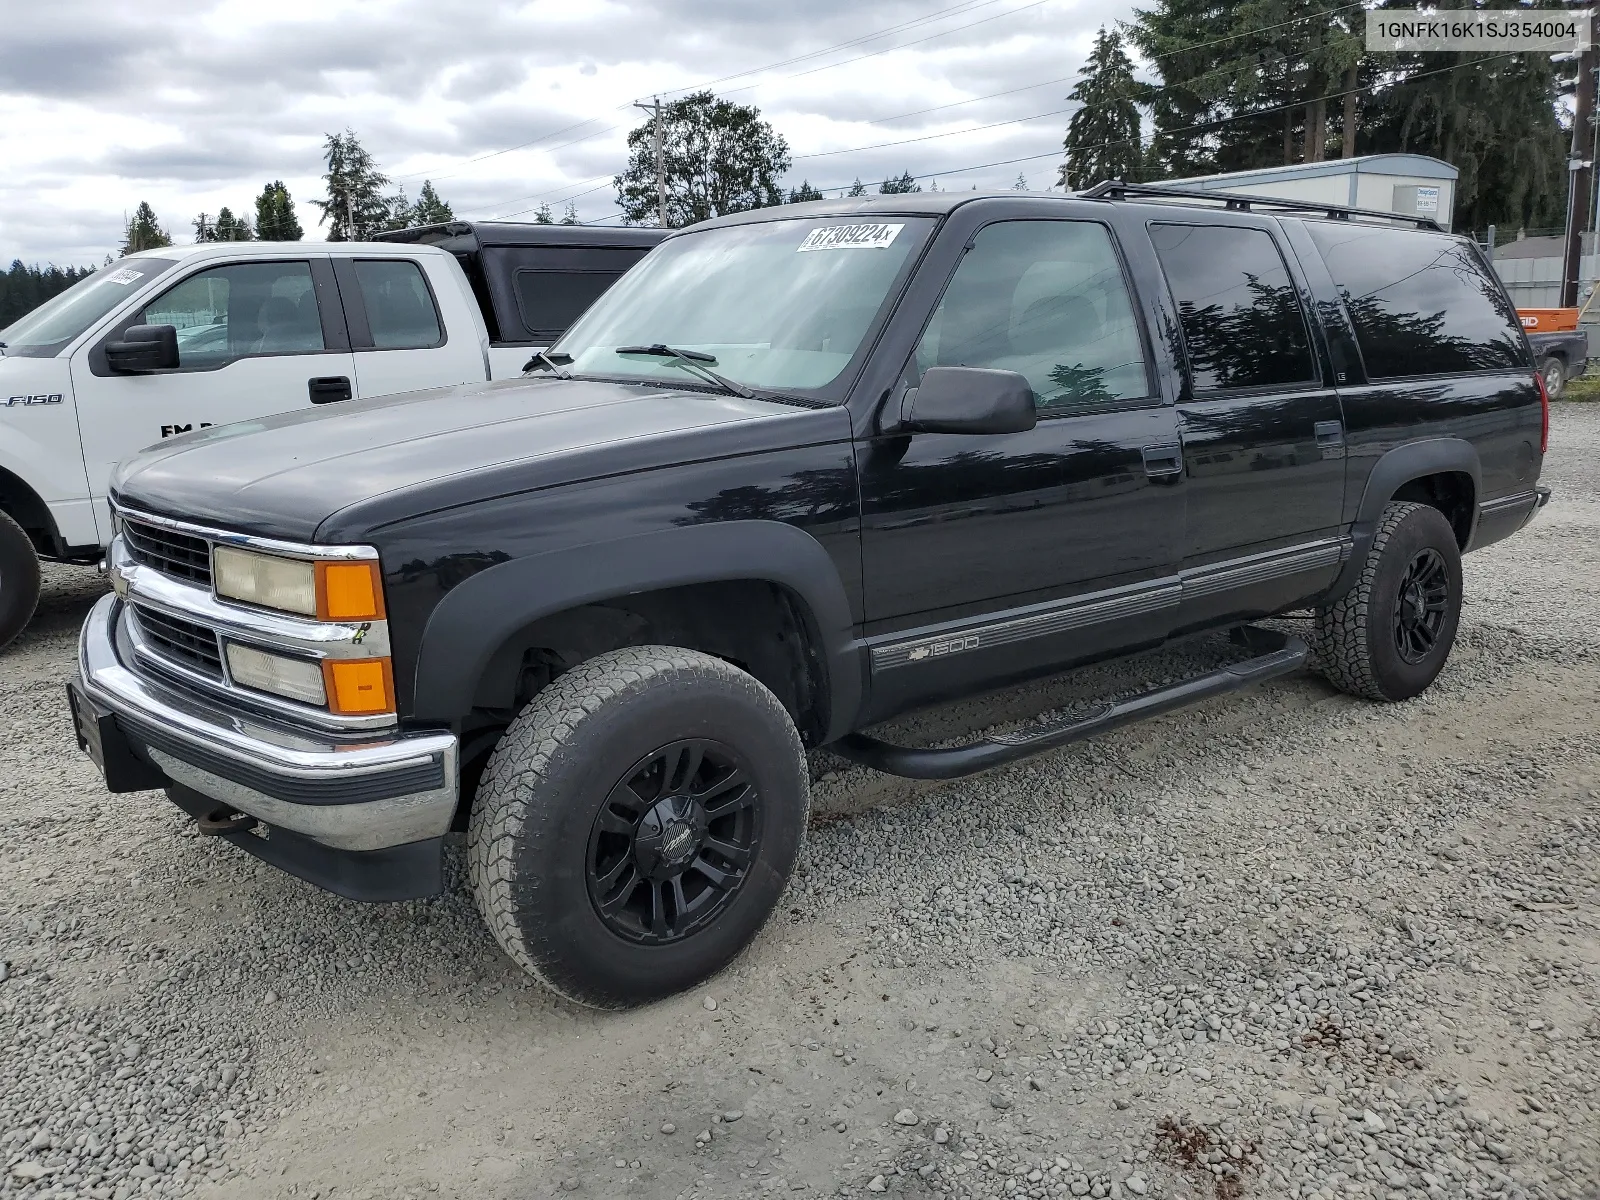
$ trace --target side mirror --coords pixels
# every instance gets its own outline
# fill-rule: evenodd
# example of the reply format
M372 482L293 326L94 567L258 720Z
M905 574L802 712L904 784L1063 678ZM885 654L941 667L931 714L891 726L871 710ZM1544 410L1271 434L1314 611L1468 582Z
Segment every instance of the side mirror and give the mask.
M128 328L120 341L110 342L106 347L107 363L111 370L122 373L139 373L178 368L179 354L176 328L171 325L136 325Z
M919 386L908 394L903 404L901 427L911 432L986 434L1020 433L1035 427L1037 419L1033 390L1023 375L1009 371L957 366L940 366L925 370Z

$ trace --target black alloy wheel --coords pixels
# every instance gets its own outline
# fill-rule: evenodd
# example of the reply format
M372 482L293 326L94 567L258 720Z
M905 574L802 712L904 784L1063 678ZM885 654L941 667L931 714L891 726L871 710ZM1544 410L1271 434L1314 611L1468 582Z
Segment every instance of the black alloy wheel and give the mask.
M758 853L761 833L761 800L748 765L735 749L714 739L696 738L673 742L634 763L611 790L594 819L587 850L586 881L591 902L605 927L620 938L642 945L665 945L684 939L716 919L732 903Z
M1449 573L1443 557L1437 550L1430 547L1421 550L1410 561L1401 580L1392 622L1396 648L1404 662L1415 664L1427 657L1438 643L1449 608Z

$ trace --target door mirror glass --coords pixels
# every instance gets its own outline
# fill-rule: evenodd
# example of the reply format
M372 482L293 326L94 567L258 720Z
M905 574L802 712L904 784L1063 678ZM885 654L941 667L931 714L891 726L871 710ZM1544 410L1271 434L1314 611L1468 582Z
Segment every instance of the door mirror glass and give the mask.
M1036 427L1037 416L1033 390L1025 376L1013 371L941 365L924 371L919 386L910 393L904 405L904 427L911 432L985 434L1000 434L1022 432Z
M176 328L171 325L134 325L125 330L121 340L106 345L107 362L111 370L120 373L140 373L174 369L179 365L178 337Z

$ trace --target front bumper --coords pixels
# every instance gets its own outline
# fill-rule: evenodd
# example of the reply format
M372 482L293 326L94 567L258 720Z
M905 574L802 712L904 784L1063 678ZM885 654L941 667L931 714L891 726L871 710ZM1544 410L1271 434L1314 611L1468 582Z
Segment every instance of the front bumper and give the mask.
M431 894L438 890L437 846L454 818L458 796L457 739L448 732L362 734L348 737L290 726L272 718L223 705L130 669L131 647L120 623L122 603L114 594L99 601L90 612L79 639L79 670L72 697L80 745L94 757L112 792L165 786L174 801L197 817L207 804L214 814L244 813L266 827L264 833L228 829L222 834L254 855L337 892L368 900ZM428 879L360 879L362 864L387 872L416 870L419 861L433 863Z

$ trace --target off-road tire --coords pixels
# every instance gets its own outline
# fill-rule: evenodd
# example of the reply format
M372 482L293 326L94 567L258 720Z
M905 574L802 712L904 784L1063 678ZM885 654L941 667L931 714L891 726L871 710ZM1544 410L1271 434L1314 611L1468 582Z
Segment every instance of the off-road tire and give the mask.
M1313 635L1316 667L1338 690L1374 701L1399 701L1415 696L1430 686L1447 661L1458 628L1462 597L1461 559L1453 528L1440 511L1422 503L1400 502L1386 505L1355 585L1344 595L1316 611ZM1417 663L1404 660L1393 633L1396 610L1401 602L1401 585L1410 564L1425 550L1434 550L1442 558L1446 574L1447 599L1443 622L1432 649Z
M620 1008L654 1001L701 983L738 956L761 928L782 895L804 837L809 807L809 780L803 748L791 717L770 690L738 667L703 653L667 646L641 646L599 655L559 677L530 701L497 744L478 787L469 821L467 854L470 882L481 915L506 953L545 986L574 1002L598 1008ZM760 804L760 841L743 883L711 923L668 945L642 945L624 939L604 924L589 892L588 854L597 813L630 765L672 741L710 737L737 749L748 765Z
M0 512L0 650L12 642L28 624L34 613L40 593L41 582L40 565L34 545L22 528L7 514Z
M1566 368L1563 360L1554 356L1548 356L1539 363L1539 370L1544 381L1547 395L1550 400L1558 400L1564 392L1566 380Z

